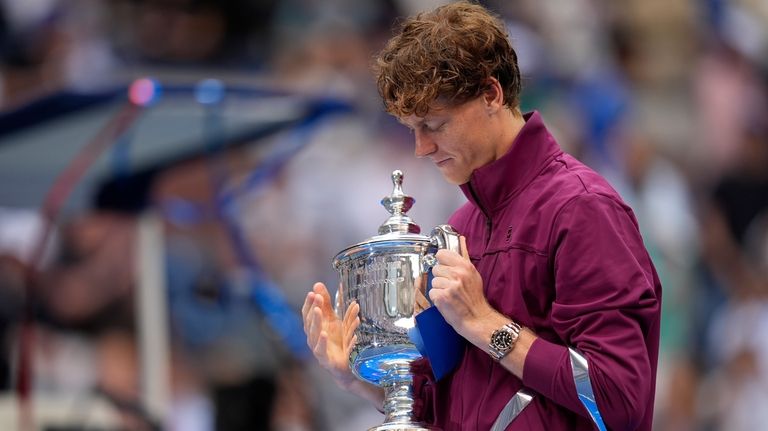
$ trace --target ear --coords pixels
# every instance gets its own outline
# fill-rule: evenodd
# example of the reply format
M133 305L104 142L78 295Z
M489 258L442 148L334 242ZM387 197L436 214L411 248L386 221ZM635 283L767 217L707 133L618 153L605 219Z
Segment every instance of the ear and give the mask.
M485 84L485 88L482 94L486 109L488 110L489 114L495 113L504 106L504 94L502 90L500 82L496 78L490 77Z

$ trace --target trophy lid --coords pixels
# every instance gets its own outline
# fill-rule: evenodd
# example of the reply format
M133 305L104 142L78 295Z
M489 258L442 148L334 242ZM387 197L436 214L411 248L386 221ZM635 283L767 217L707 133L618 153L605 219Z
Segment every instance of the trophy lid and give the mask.
M396 170L391 173L391 178L394 186L392 194L383 198L380 203L387 209L391 216L379 227L378 231L380 235L392 233L409 234L416 234L420 233L420 227L406 214L415 202L414 198L403 193L402 186L404 176L401 170Z
M392 194L383 198L381 203L391 215L378 229L378 235L348 247L337 254L333 260L333 266L337 269L346 262L351 261L373 254L421 252L422 248L430 244L431 238L420 234L420 227L406 214L416 200L412 197L404 194L402 189L403 173L399 170L394 170L392 174L393 190Z

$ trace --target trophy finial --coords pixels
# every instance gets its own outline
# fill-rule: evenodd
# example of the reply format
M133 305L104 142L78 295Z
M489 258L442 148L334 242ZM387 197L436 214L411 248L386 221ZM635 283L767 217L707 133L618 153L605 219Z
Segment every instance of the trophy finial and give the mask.
M404 233L420 233L420 227L411 220L407 213L415 203L415 199L410 196L404 194L402 187L404 176L402 171L398 170L394 170L391 175L393 186L392 194L383 198L381 203L391 215L379 229L379 233L383 234L395 232Z
M392 181L394 186L393 195L398 196L403 196L402 186L403 180L403 175L402 171L398 170L394 170L391 175Z

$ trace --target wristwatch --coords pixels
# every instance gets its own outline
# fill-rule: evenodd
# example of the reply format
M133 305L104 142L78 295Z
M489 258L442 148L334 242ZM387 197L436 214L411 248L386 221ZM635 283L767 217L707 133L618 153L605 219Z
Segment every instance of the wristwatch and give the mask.
M501 361L514 347L518 339L522 327L518 324L514 322L511 322L494 331L491 335L489 346L489 354L497 361Z

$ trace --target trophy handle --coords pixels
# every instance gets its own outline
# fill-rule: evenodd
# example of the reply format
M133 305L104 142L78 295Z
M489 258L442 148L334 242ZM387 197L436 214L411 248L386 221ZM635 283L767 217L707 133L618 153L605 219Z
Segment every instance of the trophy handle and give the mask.
M430 237L430 246L427 253L422 259L422 272L427 273L435 265L438 263L434 253L441 249L447 249L455 252L461 254L460 235L452 226L445 224L435 227L432 231Z
M438 249L447 249L455 252L461 255L460 235L452 226L446 224L440 225L434 228L431 233L431 242L436 245Z

